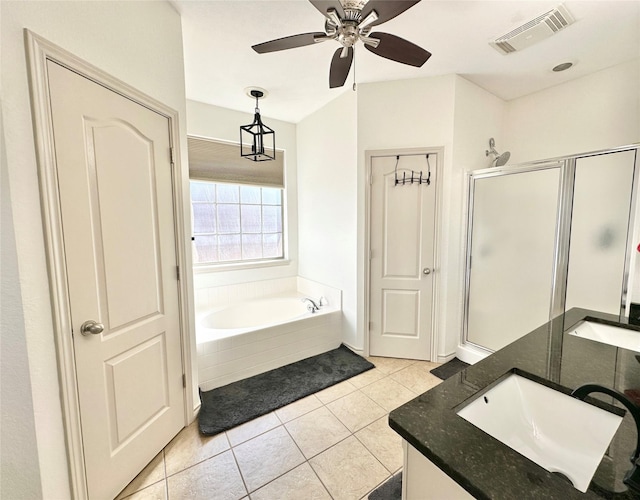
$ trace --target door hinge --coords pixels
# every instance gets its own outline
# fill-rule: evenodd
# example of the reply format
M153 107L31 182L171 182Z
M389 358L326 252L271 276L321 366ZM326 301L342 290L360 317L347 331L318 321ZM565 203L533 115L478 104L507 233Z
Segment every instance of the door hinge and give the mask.
M373 174L370 174L369 179L369 184L372 185L373 183Z
M182 374L182 382L183 388L186 388L186 374Z
M371 248L369 251L369 260L372 260L373 256L373 252Z
M172 147L169 148L170 163L173 164L175 163L174 150L174 148Z
M178 281L181 279L180 267L178 266L176 266L176 277Z
M370 332L373 328L373 322L369 321L368 325L369 329Z

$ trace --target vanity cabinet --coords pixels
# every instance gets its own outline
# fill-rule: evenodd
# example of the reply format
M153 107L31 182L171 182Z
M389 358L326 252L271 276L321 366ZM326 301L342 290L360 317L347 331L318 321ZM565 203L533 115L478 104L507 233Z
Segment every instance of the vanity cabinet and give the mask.
M629 459L636 446L636 429L633 414L622 412L623 418L585 491L574 486L571 481L561 475L549 471L461 417L458 412L466 402L472 401L506 375L517 370L525 377L566 394L581 386L595 382L634 398L640 387L640 368L636 369L638 352L607 343L580 337L562 329L563 325L576 325L584 321L599 323L640 333L640 326L621 323L618 316L584 309L574 308L519 339L390 412L388 425L404 439L403 500L490 498L496 500L554 498L566 500L584 500L610 498L621 500L639 500L638 492L631 490L624 480L632 466ZM595 398L611 405L607 396L595 394ZM581 429L588 432L586 423Z
M405 440L403 440L404 459L402 500L421 500L434 499L463 500L474 499L471 495L428 459Z

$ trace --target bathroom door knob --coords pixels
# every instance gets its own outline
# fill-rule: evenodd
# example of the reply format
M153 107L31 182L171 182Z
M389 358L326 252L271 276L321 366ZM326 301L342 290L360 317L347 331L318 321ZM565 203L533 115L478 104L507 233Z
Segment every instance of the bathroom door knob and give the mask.
M423 270L423 274L427 275L431 274L431 269L429 268L424 268Z
M104 324L91 320L89 320L84 322L81 326L80 331L84 336L91 335L97 335L103 332L104 328Z

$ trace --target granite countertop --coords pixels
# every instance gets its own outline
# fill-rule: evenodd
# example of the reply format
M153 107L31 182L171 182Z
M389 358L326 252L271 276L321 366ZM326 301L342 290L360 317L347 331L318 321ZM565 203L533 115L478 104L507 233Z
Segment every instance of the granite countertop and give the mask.
M631 467L629 459L636 445L636 431L633 419L628 412L598 468L586 493L577 490L564 478L549 472L485 433L456 414L465 402L510 371L517 369L534 379L567 393L585 383L594 383L629 394L640 389L640 360L636 352L576 337L563 332L583 320L612 324L640 331L640 326L621 324L616 316L580 309L573 309L459 373L390 413L389 425L415 448L476 498L504 499L579 498L640 498L628 490L621 480ZM611 403L611 398L594 394L595 398Z

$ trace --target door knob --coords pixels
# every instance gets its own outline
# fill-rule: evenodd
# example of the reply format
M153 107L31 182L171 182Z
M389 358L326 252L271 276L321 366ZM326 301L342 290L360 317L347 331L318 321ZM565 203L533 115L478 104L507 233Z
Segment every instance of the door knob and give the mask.
M81 326L80 331L83 335L97 335L103 332L104 328L104 324L91 320L89 320L84 322Z
M431 274L431 269L429 268L424 268L423 270L423 274L427 275Z

